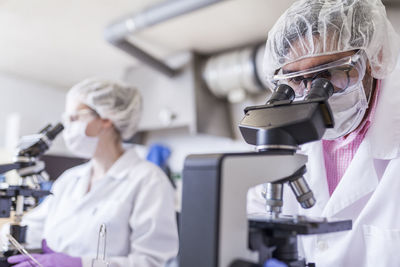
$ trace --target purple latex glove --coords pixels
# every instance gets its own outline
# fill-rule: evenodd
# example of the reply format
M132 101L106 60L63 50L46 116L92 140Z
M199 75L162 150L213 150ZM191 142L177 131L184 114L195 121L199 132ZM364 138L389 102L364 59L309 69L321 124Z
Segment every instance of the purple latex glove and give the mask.
M63 253L59 253L54 251L47 246L46 240L42 240L42 248L43 254L30 254L44 267L82 267L82 262L81 258L76 257L72 257L68 255ZM32 267L32 263L35 267L35 265L27 256L23 255L18 255L9 257L7 261L11 264L16 264L12 267Z
M284 263L276 259L272 258L273 259L270 259L266 262L265 262L263 267L286 267L288 266Z

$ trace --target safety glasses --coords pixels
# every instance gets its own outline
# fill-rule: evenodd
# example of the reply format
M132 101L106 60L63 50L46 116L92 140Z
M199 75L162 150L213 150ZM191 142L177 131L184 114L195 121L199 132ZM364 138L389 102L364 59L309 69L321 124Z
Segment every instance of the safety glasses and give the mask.
M356 84L363 79L365 72L366 57L364 50L360 50L352 56L348 56L338 60L317 66L309 69L293 72L286 72L282 67L279 71L273 78L276 85L282 84L286 84L293 88L296 94L296 98L300 98L306 95L308 90L310 89L311 82L315 79L320 78L324 78L330 80L334 87L334 93L340 93L344 92L349 88Z
M93 118L99 115L93 110L85 108L72 113L64 113L62 116L62 120L64 125L66 125L70 123L78 120L89 119Z

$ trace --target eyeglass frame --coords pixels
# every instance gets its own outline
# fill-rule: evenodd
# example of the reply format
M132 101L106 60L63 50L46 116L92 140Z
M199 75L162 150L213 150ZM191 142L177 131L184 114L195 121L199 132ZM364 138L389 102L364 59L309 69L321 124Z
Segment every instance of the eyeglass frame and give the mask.
M284 74L277 74L273 76L272 82L276 85L278 85L279 81L306 75L311 74L318 72L311 78L304 78L304 80L313 80L318 75L324 71L337 67L346 66L350 67L346 72L347 77L348 81L346 87L337 92L343 92L348 86L350 82L350 78L349 73L351 70L357 63L365 54L364 50L358 50L356 53L350 56L347 56L338 60L327 63L320 65L314 67L306 70L297 71ZM279 73L282 70L282 68L276 71Z
M89 108L86 108L75 111L74 113L63 113L62 116L62 121L65 123L70 123L79 120L79 117L82 116L88 115L92 115L95 117L99 116L95 110ZM71 119L72 116L77 116L77 118L75 119Z

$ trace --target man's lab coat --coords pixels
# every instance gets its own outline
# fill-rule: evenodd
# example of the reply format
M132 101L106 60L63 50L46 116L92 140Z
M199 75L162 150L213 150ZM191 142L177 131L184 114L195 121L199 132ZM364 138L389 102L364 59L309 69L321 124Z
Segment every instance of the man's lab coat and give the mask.
M285 185L284 202L284 213L343 219L352 219L353 227L351 231L300 237L299 241L300 249L306 258L307 262L315 262L316 266L331 267L344 266L355 267L400 266L400 75L399 67L389 78L383 81L375 113L371 126L348 168L331 197L329 195L321 140L303 146L302 151L308 156L307 171L305 177L317 201L316 205L308 210L300 208L289 187ZM248 199L248 213L265 212L265 201L261 197L262 186L258 186L249 190Z
M174 193L170 183L160 169L151 163L139 158L133 148L123 154L113 165L104 177L93 184L91 190L87 194L91 162L84 164L66 171L55 183L51 195L40 205L24 217L23 223L28 224L27 240L30 245L38 247L42 238L47 239L49 247L58 252L63 252L73 256L83 257L83 267L92 266L91 261L96 255L99 228L102 223L106 223L107 231L107 258L111 267L146 266L163 266L166 261L177 254L178 248L178 241L176 219L174 208Z

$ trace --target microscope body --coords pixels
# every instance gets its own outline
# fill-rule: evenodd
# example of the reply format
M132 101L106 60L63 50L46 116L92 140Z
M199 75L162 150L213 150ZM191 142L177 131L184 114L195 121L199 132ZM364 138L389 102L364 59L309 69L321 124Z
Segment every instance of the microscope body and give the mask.
M237 259L241 259L258 263L258 253L249 249L249 236L246 206L247 193L250 188L259 184L276 181L286 177L290 176L304 166L307 161L307 156L299 154L275 152L265 152L261 153L244 153L197 155L190 156L186 159L183 174L183 198L181 218L180 266L201 267L199 266L222 267L228 266Z
M299 216L270 216L266 213L258 215L247 215L246 203L248 190L258 184L281 182L291 177L304 167L307 161L307 155L288 152L276 151L267 151L263 152L193 155L186 158L183 175L183 198L180 226L180 266L203 267L260 267L265 260L274 257L284 261L291 267L306 267L305 259L299 259L297 253L297 234L316 234L340 231L351 229L351 221L330 221L323 219L312 219Z

